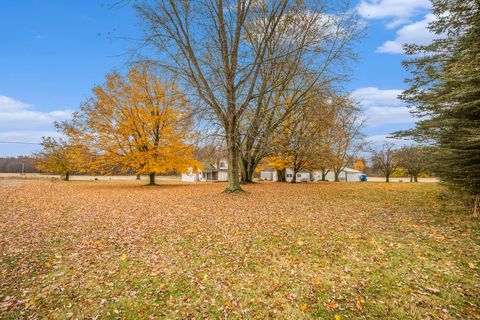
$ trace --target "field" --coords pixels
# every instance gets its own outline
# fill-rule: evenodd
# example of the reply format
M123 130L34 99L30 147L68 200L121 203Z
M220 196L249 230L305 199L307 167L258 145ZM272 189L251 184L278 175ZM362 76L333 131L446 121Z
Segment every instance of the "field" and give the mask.
M143 187L140 182L76 181L31 181L0 183L0 318L99 319L193 319L211 318L250 319L278 318L283 319L480 319L480 222L461 206L445 200L448 196L439 184L373 183L330 183L306 184L260 183L246 186L247 194L220 194L225 185L220 183L191 185L170 183L156 187Z

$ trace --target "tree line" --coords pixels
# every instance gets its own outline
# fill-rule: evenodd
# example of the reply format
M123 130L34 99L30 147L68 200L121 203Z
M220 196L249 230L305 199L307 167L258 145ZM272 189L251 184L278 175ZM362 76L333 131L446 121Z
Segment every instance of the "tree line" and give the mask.
M19 156L17 157L0 157L0 172L5 173L38 173L41 171L35 167L35 158L28 156Z

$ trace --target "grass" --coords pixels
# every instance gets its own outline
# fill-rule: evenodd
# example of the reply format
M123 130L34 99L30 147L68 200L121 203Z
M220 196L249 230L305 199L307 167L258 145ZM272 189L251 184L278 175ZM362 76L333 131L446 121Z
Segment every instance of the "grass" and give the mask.
M480 319L480 272L480 228L478 219L473 218L463 207L437 198L441 187L436 184L333 183L301 184L262 183L246 186L246 194L221 194L226 184L168 184L155 188L142 188L143 182L73 182L31 181L25 184L0 186L0 318L99 319L211 318L348 319Z

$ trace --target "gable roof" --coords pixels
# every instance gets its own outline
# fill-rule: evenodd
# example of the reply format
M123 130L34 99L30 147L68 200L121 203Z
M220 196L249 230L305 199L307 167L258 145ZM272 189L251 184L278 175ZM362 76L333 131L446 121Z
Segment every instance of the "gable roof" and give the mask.
M298 173L310 173L310 171L306 169L302 169L297 172Z
M217 169L212 164L208 163L201 163L205 166L204 167L203 171L207 171L205 172L212 171L217 171Z

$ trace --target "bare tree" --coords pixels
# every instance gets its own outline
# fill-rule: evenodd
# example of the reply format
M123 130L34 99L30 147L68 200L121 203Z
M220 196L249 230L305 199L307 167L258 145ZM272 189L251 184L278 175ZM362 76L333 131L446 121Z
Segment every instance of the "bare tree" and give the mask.
M416 146L406 146L401 148L398 152L399 163L407 172L410 176L410 181L418 182L418 177L420 173L428 168L431 157L429 157L430 150L426 147Z
M229 183L226 191L235 192L240 190L240 162L250 174L265 152L256 146L267 146L273 131L282 121L282 114L288 114L291 106L300 102L313 85L326 78L326 67L338 61L339 54L347 45L348 41L336 41L342 37L350 39L353 34L351 24L346 22L349 10L337 15L328 13L335 11L316 1L306 3L290 0L246 0L242 1L204 0L158 0L139 2L135 7L148 26L146 41L161 50L162 65L180 75L198 99L223 127L228 158L228 171ZM301 87L291 86L293 79L307 79L306 74L311 75L311 80L296 83ZM286 90L295 90L295 94L285 94ZM285 98L287 95L290 99L287 105ZM328 43L335 49L329 50ZM323 35L319 30L327 30ZM319 59L323 55L327 58Z
M354 56L350 46L361 34L355 14L346 14L347 7L337 3L335 15L331 12L328 16L323 12L327 10L326 4L317 2L318 6L312 11L302 7L296 9L280 22L279 29L267 44L267 61L261 69L257 87L258 96L246 111L246 122L242 131L242 146L241 150L242 182L251 182L253 172L262 158L271 155L272 136L291 114L301 112L303 107L311 100L311 95L325 95L332 85L347 78L348 63Z
M371 158L374 167L376 167L382 172L386 179L386 182L389 182L390 177L394 171L398 168L400 160L398 153L398 150L394 148L394 143L384 143L381 148L377 150L373 148L370 151L372 155Z
M338 182L340 173L349 163L353 162L355 156L362 148L363 140L363 136L361 129L363 126L363 122L360 117L360 110L357 102L347 96L337 97L332 101L333 115L334 119L333 120L331 132L332 136L330 141L330 151L332 162L332 168L336 182Z

